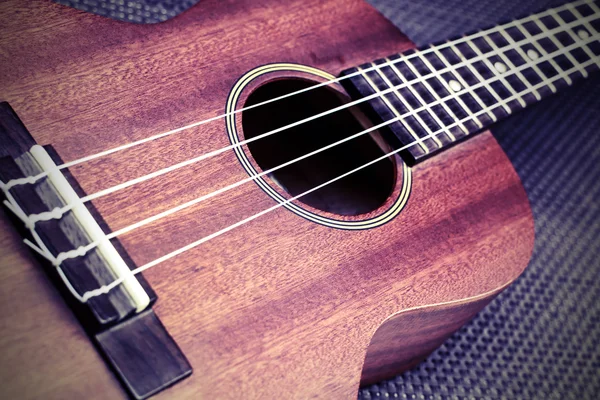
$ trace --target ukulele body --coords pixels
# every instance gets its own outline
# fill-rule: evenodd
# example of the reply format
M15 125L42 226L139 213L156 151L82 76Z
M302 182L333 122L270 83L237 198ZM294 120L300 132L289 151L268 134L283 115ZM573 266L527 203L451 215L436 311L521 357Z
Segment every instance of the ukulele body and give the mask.
M390 198L371 216L377 217L404 195L401 212L369 229L340 229L310 220L282 207L143 273L160 298L153 308L192 365L194 374L156 396L160 398L355 398L360 383L374 382L414 366L518 277L529 261L534 241L533 221L526 194L509 160L489 132L484 132L411 168L410 178L396 156L396 182ZM48 2L11 0L0 3L3 25L0 29L0 101L8 101L39 144L51 144L65 162L221 114L238 79L252 69L278 62L312 67L336 76L344 69L415 46L366 2L352 0L302 1L253 0L224 2L205 0L172 20L154 25L124 24ZM120 398L126 395L3 212L0 233L0 340L2 395L7 398ZM94 201L95 206L113 231L248 177L236 154L228 152ZM120 238L135 264L142 265L277 203L252 182ZM69 169L85 192L91 193L231 144L223 119ZM308 211L332 220L354 221L352 217L339 217L304 206Z

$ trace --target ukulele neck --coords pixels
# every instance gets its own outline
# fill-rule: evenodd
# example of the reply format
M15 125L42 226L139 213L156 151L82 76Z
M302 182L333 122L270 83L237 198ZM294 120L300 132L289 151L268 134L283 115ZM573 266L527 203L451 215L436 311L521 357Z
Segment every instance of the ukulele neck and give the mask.
M514 113L588 76L600 68L600 7L592 1L579 1L442 43L376 60L342 72L341 76L351 76L341 81L349 94L356 99L366 98L365 111L376 124L385 124L381 131L391 145L397 148L406 148L400 153L411 163L422 160Z

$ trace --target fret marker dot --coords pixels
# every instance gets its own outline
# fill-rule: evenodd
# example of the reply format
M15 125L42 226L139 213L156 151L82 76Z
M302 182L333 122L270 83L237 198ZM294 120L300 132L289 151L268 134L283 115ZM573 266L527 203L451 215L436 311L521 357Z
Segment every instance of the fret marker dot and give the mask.
M537 60L539 58L539 54L535 50L531 49L527 51L527 56L532 60Z
M457 92L461 90L462 88L461 84L458 81L454 80L450 80L449 82L449 86L452 91Z
M577 36L578 35L580 39L585 40L589 38L590 36L589 32L585 30L582 29L577 32Z
M504 64L500 62L496 62L494 65L494 68L500 73L505 73L507 70L507 66Z

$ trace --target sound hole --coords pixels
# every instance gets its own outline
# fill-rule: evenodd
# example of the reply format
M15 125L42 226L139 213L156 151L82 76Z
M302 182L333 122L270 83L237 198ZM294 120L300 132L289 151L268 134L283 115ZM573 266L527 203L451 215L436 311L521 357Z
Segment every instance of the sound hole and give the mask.
M249 151L260 168L267 170L302 156L360 132L366 128L358 119L364 119L358 110L345 109L257 140L248 144ZM360 170L300 198L301 202L320 210L346 216L353 216L371 212L383 205L392 192L395 182L395 162L387 158ZM291 195L295 196L368 163L386 154L368 133L273 172L270 177ZM242 112L242 122L245 138L248 139L337 107L347 102L346 98L332 88L322 87ZM265 83L252 92L245 103L246 107L315 85L315 82L298 79L281 79Z

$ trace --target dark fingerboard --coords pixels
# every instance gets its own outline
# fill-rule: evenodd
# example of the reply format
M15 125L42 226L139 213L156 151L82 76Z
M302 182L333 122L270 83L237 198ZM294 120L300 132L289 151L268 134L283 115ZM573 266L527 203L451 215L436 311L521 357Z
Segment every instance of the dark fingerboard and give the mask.
M342 72L341 76L353 75L341 82L354 99L366 98L363 107L375 124L387 123L381 132L395 149L405 148L402 153L411 164L426 158L468 136L483 130L495 122L579 81L600 68L600 7L593 1L579 1L489 29L470 34L442 43L377 60Z

